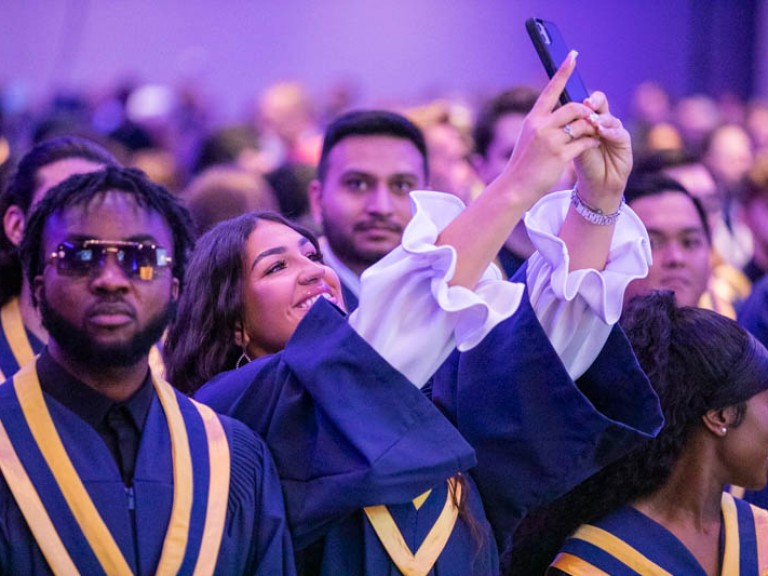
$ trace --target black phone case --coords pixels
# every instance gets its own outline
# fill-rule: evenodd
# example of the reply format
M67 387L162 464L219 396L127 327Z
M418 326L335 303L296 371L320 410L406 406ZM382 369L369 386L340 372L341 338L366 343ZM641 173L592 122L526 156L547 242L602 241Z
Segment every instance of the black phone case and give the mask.
M551 22L536 18L530 18L526 20L526 28L538 55L550 79L554 75L558 68L569 52L568 48L557 26ZM568 81L564 90L560 97L561 105L572 101L580 103L589 97L589 93L576 68ZM551 42L548 44L540 31L539 26L544 29Z

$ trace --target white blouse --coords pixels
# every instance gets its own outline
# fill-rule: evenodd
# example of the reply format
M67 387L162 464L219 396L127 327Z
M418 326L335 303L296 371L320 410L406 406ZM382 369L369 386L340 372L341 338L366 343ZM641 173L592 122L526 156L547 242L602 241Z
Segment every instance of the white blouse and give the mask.
M489 266L474 290L448 285L455 272L456 254L454 247L435 245L438 235L464 208L463 202L453 195L430 191L413 191L411 195L414 215L404 232L401 245L363 273L359 306L350 316L350 324L378 353L419 387L423 386L456 346L463 351L473 348L499 323L515 313L524 294L523 283L505 281L494 263ZM643 223L628 206L624 207L616 226L605 270L588 269L569 271L569 255L565 244L558 236L570 203L570 190L546 195L525 215L525 224L537 252L529 259L526 280L533 309L570 375L575 379L584 373L599 354L620 314L626 287L631 281L646 276L651 260L650 244Z

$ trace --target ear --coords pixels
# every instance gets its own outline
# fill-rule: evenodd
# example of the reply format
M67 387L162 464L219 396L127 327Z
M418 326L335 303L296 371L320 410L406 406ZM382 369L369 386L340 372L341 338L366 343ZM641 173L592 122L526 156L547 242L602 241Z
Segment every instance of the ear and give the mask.
M173 277L172 281L171 290L171 298L174 303L178 302L180 283L179 278Z
M250 340L247 334L243 328L243 323L239 320L235 322L234 337L234 341L235 345L239 348L246 348Z
M15 246L19 246L22 240L24 231L26 218L21 208L16 205L12 205L7 208L3 220L4 231L6 236Z
M32 293L33 303L35 307L39 307L39 302L43 299L44 289L44 283L42 275L38 275L33 279L32 288Z
M323 225L322 210L321 211L322 191L322 185L320 181L315 179L310 182L308 189L308 193L311 213L314 223L322 229Z
M729 427L736 421L736 408L733 406L728 406L723 408L715 410L710 410L701 416L704 426L715 435L719 437L725 436Z

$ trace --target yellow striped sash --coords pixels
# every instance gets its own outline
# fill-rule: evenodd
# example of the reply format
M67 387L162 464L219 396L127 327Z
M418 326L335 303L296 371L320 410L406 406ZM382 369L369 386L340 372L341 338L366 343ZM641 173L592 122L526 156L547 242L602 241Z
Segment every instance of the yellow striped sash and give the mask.
M39 384L35 365L31 364L18 372L13 382L20 405L31 432L73 515L104 571L110 575L131 574L130 568L104 521L90 498L65 449L51 418ZM171 440L173 462L174 496L170 520L156 574L176 574L184 561L189 533L193 475L188 435L175 393L169 384L153 376L153 384L168 422ZM227 440L220 422L210 409L194 404L202 417L208 442L210 467L206 516L201 546L195 574L211 574L215 566L224 526L229 489L230 455ZM61 566L61 573L70 573L73 565L32 483L26 474L3 428L0 432L0 467L25 518L52 569Z
M634 571L645 576L672 576L672 574L659 566L633 547L614 535L600 528L590 525L582 525L571 537L586 541L607 552L625 564Z
M34 359L35 355L29 342L22 318L18 298L13 298L4 305L0 310L0 323L8 341L11 350L16 360L17 364L21 367L29 363ZM4 374L0 370L0 383L13 375L11 374Z
M78 574L78 571L61 540L34 486L21 463L2 422L0 420L0 468L15 499L18 503L29 527L34 537L37 542L45 542L47 546L41 546L41 550L53 572L57 574Z
M208 407L192 401L199 412L205 427L209 450L209 485L205 525L194 575L199 576L213 574L218 556L225 523L230 483L230 472L231 466L229 445L224 431L218 416Z
M571 576L611 576L597 567L579 557L566 553L559 553L550 566L558 569Z
M445 547L457 520L458 514L457 504L461 498L461 486L454 477L448 480L449 486L445 504L438 518L415 554L412 553L387 507L383 505L366 507L364 511L383 546L391 559L404 576L425 576L432 568Z
M734 501L734 497L730 494L723 492L721 499L721 510L723 519L725 539L721 573L724 575L736 575L740 574L740 541L738 517L737 509Z

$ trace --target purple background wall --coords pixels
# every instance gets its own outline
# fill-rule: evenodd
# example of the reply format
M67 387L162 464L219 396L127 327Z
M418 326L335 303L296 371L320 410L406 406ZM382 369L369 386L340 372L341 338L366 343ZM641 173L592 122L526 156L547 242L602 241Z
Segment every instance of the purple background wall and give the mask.
M589 88L608 91L617 112L625 113L633 86L647 79L659 80L676 97L696 88L691 63L702 51L702 39L692 37L703 29L697 11L706 8L718 23L717 0L597 0L583 1L559 0L369 0L229 0L225 1L179 0L2 0L0 7L0 82L34 99L62 87L104 90L128 74L141 81L173 84L191 79L200 85L222 119L241 113L252 96L269 84L283 79L300 79L319 97L337 81L352 81L358 86L361 104L420 102L431 96L463 94L470 98L519 83L541 86L545 79L524 29L525 17L536 15L557 21L570 44L581 51L580 66ZM743 59L749 43L739 44L739 13L717 36L731 40L724 55L722 43L704 44L711 66L717 67L708 83L718 89L740 65L759 95L768 95L766 58ZM762 54L766 54L767 1L744 2L753 8L750 25Z

